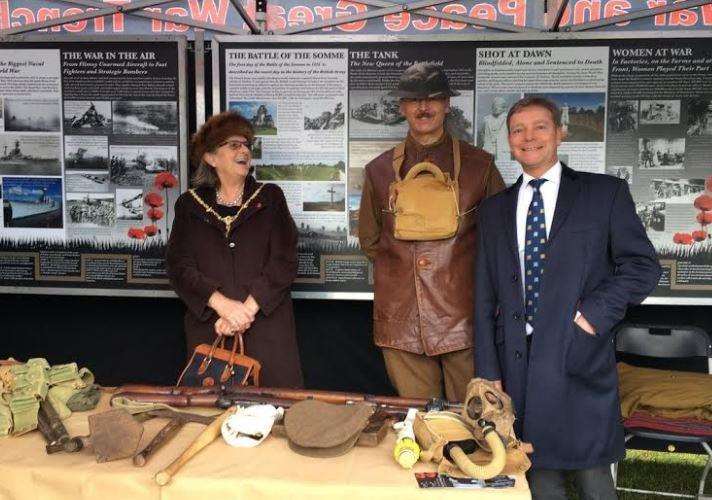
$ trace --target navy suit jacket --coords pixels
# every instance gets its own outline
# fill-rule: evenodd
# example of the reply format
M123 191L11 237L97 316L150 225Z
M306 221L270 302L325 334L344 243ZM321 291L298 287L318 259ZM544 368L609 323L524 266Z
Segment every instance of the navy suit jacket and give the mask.
M513 399L517 416L515 427L520 437L534 445L533 466L538 468L581 469L612 463L623 457L624 449L612 332L615 325L622 320L629 305L640 303L656 287L661 271L654 250L638 217L626 182L608 175L576 172L564 165L554 216L546 247L546 259L529 355L527 351L522 283L517 247L516 212L518 193L522 179L504 191L486 200L480 210L475 308L475 368L478 377L502 380L506 391ZM583 331L573 321L577 310L595 327L595 337Z

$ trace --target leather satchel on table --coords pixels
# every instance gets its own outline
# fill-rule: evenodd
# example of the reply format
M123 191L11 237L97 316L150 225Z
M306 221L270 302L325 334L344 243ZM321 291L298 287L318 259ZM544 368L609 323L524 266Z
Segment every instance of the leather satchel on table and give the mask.
M218 336L212 344L201 344L196 347L191 358L178 379L177 386L201 386L206 387L221 386L245 386L250 385L259 386L259 376L261 368L259 361L244 354L244 342L242 334L235 334L231 350L225 348L225 336ZM239 353L237 349L239 345Z

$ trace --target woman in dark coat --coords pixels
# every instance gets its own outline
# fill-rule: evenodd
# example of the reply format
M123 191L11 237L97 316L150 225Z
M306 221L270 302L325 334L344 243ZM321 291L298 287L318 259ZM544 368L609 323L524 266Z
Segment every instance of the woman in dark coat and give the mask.
M297 232L281 189L277 185L257 183L251 174L251 148L254 135L251 123L236 113L224 112L209 119L193 137L191 143L191 160L198 167L193 178L194 188L180 196L176 203L175 217L167 251L167 268L172 287L187 306L185 321L187 344L189 354L199 343L212 343L216 334L233 335L237 332L244 332L246 354L255 358L262 363L261 385L272 387L303 387L290 291L297 269L296 253Z

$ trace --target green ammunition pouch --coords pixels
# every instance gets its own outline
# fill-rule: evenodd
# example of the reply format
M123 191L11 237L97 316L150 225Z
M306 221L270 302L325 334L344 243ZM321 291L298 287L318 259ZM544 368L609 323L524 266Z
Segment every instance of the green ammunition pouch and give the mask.
M85 411L94 408L98 403L100 395L98 386L94 385L94 375L86 368L78 369L75 362L51 367L44 358L34 358L22 363L0 366L0 436L21 434L37 428L37 417L41 401L48 399L62 420L71 415L72 411Z

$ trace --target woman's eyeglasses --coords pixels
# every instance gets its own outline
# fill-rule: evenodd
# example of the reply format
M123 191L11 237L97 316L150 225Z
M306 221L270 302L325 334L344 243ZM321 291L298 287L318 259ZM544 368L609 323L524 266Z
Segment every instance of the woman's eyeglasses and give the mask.
M219 144L218 148L226 146L232 151L238 151L241 147L245 147L250 150L252 149L253 143L252 141L246 140L232 139L234 140L229 140Z

